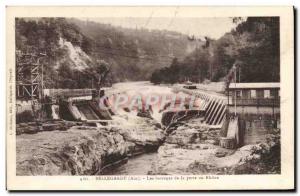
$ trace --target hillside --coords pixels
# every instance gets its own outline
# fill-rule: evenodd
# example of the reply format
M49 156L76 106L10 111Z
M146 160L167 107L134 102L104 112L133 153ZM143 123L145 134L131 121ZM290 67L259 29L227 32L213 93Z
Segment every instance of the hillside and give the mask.
M79 27L81 32L90 39L94 40L92 48L94 56L100 56L105 60L115 65L116 68L114 72L120 80L125 80L129 79L134 80L145 80L150 79L152 72L156 69L169 66L173 58L176 57L182 59L199 45L204 44L201 42L192 42L188 41L187 36L180 33L170 31L162 30L134 29L118 27L106 24L103 24L90 21L85 21L71 18L73 19L67 19L67 21Z
M229 77L228 73L232 71L233 65L239 68L238 76L241 82L280 82L280 67L279 24L279 17L248 17L245 21L241 21L235 29L216 40L214 40L207 38L206 43L203 47L199 47L185 58L182 60L174 60L170 66L168 67L156 70L151 77L151 81L155 83L171 83L182 82L188 79L189 80L195 82L202 82L206 80L215 81L228 81ZM241 20L238 18L234 18L234 20Z
M194 43L189 41L186 35L174 32L154 30L150 31L146 29L128 29L89 21L85 21L71 18L28 18L24 19L16 18L16 51L36 53L42 52L47 55L43 58L44 70L45 87L50 88L90 88L99 85L100 81L105 85L109 85L114 82L133 80L148 80L154 70L169 66L175 56L181 60L203 42Z

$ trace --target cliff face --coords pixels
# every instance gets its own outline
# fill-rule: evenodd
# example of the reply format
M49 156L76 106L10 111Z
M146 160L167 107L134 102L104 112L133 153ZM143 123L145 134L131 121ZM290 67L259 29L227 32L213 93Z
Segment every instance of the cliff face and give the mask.
M35 134L23 134L17 136L17 175L87 175L100 174L102 168L121 161L126 161L129 156L157 149L164 139L161 129L157 128L154 121L149 120L139 119L145 124L137 126L135 129L126 129L124 126L104 127L99 128L95 127L75 126L65 131L39 132ZM145 130L143 126L148 126Z

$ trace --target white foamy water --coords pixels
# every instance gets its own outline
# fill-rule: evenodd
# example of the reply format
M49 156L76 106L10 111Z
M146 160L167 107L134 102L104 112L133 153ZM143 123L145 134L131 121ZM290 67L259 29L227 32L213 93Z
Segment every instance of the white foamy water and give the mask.
M138 96L145 98L152 96L157 96L161 101L162 97L171 96L174 94L171 88L166 86L156 86L152 84L149 82L126 82L124 83L118 83L113 85L114 90L115 89L119 89L121 93L128 95L128 97L132 98ZM160 104L154 104L156 105L152 105L152 109L153 113L151 114L153 118L159 122L160 122L162 115L162 113L158 111L162 108ZM123 112L118 110L118 111L122 113Z
M120 92L120 93L129 97L129 99L134 99L134 97L138 96L142 97L143 101L143 102L147 102L147 99L151 99L155 97L159 100L157 104L151 104L152 108L152 117L159 122L160 122L162 117L162 113L161 111L167 102L171 101L174 97L178 98L182 96L188 96L185 94L180 92L178 93L173 92L171 87L167 86L158 85L154 85L149 82L145 81L141 82L131 82L117 83L113 85L112 90L112 91L116 92ZM124 113L123 109L121 108L117 108L117 112L120 114ZM136 111L131 111L131 114L136 114ZM111 103L115 101L111 100L110 100ZM130 104L127 105L130 106Z

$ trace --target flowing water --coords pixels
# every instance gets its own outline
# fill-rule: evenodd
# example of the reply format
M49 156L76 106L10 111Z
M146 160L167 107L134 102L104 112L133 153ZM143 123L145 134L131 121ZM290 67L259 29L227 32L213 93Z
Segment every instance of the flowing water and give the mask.
M114 168L109 169L109 171L105 172L105 175L147 175L151 168L152 163L155 161L156 161L157 155L157 154L155 151L154 153L150 153L144 154L134 157L130 158L127 163Z
M128 159L128 162L119 166L112 168L105 172L105 175L147 175L151 168L152 163L156 161L157 155L157 151L152 153L148 153L136 156ZM155 86L147 82L128 82L126 83L118 83L113 85L114 91L118 91L127 95L131 98L137 95L144 97L151 95L168 96L173 94L172 89L168 87L162 86ZM152 117L159 122L161 121L161 117L162 113L159 112L159 106L155 106L153 109ZM134 114L134 111L130 112ZM119 111L120 113L123 111Z
M137 95L139 95L146 99L147 97L155 95L159 97L160 100L158 104L153 105L152 110L151 116L159 122L161 122L162 114L161 110L163 105L162 101L163 97L169 97L175 94L170 87L166 86L155 86L148 82L128 82L124 83L120 83L114 84L111 90L115 92L124 93L129 97L129 99ZM112 168L105 172L105 175L146 175L150 170L152 163L156 161L157 157L157 152L153 153L149 153L130 158L127 163L116 167ZM124 113L120 107L117 111L117 113ZM131 110L130 114L135 115L133 110ZM183 93L175 93L180 96ZM110 100L111 104L114 100Z
M133 100L138 96L142 97L144 103L148 98L154 97L158 97L159 102L153 105L152 106L152 117L159 122L160 122L162 115L162 113L158 111L163 108L162 107L163 105L162 101L163 97L170 97L175 94L174 93L170 87L164 86L155 86L148 82L126 82L122 83L118 83L113 85L113 89L118 91L127 96L129 100ZM128 101L129 104L126 106L130 107L133 102L134 101ZM115 101L110 101L111 103Z

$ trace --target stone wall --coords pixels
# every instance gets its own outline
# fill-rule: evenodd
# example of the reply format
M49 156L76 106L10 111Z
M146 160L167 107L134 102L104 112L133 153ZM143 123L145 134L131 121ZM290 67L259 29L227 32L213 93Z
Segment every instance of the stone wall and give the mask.
M274 127L272 120L247 120L245 121L244 140L244 145L251 144L260 143L258 142L263 142L266 140L267 136L273 132L273 125Z
M236 109L237 114L239 117L239 131L241 135L242 145L254 144L265 141L268 134L272 133L274 129L280 129L280 107L267 107L245 106L238 106ZM229 115L232 116L235 114L235 110L234 106L229 106Z

